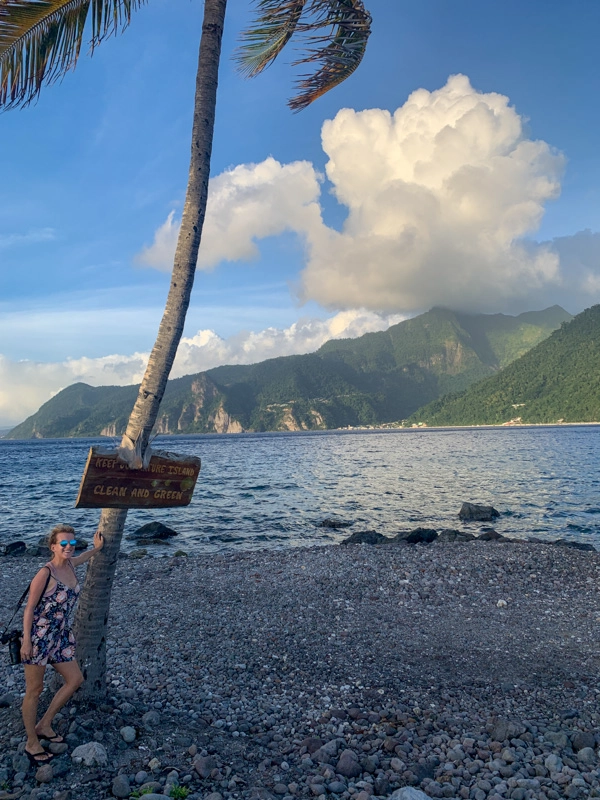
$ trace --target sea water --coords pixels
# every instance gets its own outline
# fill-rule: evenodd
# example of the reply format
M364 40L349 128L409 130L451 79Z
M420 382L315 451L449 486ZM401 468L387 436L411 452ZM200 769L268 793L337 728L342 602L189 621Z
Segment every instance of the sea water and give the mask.
M161 556L182 549L191 554L321 545L339 541L355 531L374 530L388 536L417 527L465 529L477 533L480 523L461 524L457 514L463 501L493 505L502 514L492 525L498 532L512 537L565 538L600 546L600 508L598 462L600 426L582 426L407 430L341 431L159 437L153 447L202 458L202 468L191 504L185 508L130 510L122 549L130 550L139 545L129 535L146 522L161 521L180 534L165 545L151 545L151 552ZM14 441L0 439L0 546L19 539L34 544L58 522L72 523L80 537L91 539L100 511L73 507L90 446L118 444L106 438ZM327 518L349 524L344 528L322 527Z

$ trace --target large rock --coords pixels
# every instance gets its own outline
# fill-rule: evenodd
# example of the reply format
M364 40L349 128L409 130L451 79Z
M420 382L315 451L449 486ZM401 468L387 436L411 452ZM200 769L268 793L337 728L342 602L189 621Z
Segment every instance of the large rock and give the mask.
M453 529L444 529L439 534L436 541L440 543L447 542L462 542L471 541L477 538L472 534L465 531L461 531Z
M113 779L112 786L112 794L118 798L126 798L130 796L131 792L130 784L127 775L123 774L119 774Z
M139 540L144 544L156 541L160 542L178 535L177 532L160 522L152 522L146 524L129 534L129 538L133 538Z
M419 527L409 532L401 532L394 538L394 542L399 543L405 542L408 544L427 544L437 540L437 531L433 529Z
M576 549L584 551L591 551L595 553L596 549L593 544L563 539L558 539L553 542L554 545Z
M107 752L104 746L96 740L76 747L72 752L71 757L74 762L80 759L87 766L107 766L108 762Z
M196 756L193 762L194 768L200 777L205 779L209 777L212 771L217 768L217 764L216 759L212 756Z
M326 518L318 523L317 527L329 528L336 529L340 529L350 527L353 523L353 522L341 520L333 518Z
M481 505L464 502L459 512L459 516L462 520L469 521L490 521L500 516L499 512L492 506Z
M353 544L367 544L374 545L383 543L389 541L387 537L375 531L363 531L354 533L346 539L342 540L340 544L344 545Z
M4 551L6 556L12 556L21 555L25 554L27 548L25 542L21 541L15 541L7 544Z
M592 732L578 731L572 736L571 744L574 751L577 752L585 748L595 748L595 737Z
M509 539L491 528L489 528L480 533L477 539L481 541L509 541Z
M336 767L336 773L348 778L351 778L360 776L362 772L357 756L352 750L347 749L342 752Z
M426 794L422 791L413 787L406 786L393 792L389 799L390 800L431 800L430 796Z

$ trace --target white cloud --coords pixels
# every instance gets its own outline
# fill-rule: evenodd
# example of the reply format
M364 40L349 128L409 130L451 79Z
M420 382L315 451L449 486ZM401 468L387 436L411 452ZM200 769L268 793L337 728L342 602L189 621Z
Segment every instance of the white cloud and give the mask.
M270 328L257 332L241 332L224 340L211 330L200 330L195 336L182 338L171 376L177 377L205 370L223 364L248 364L279 356L311 352L317 349L326 341L333 338L357 337L364 333L386 329L404 318L396 315L384 316L368 311L343 311L328 319L302 319L285 329ZM69 359L63 362L43 363L28 361L13 361L0 354L0 425L14 425L33 413L45 402L63 388L80 381L93 385L127 385L141 381L148 359L148 353L135 353L131 355L111 355L99 358Z
M391 312L414 312L439 304L461 309L484 311L516 311L556 302L571 303L574 311L600 298L600 265L597 246L583 267L580 262L581 236L571 246L566 239L540 243L533 240L548 202L558 197L565 158L545 142L527 139L519 114L502 94L477 92L464 75L455 75L438 91L417 90L392 114L379 108L358 112L346 108L323 125L322 136L332 194L348 212L341 231L324 225L320 205L321 177L307 161L284 165L270 158L260 164L241 165L212 179L199 268L211 269L221 260L249 260L257 257L257 241L290 230L298 232L306 246L306 260L297 288L301 300L313 300L331 309L363 307ZM157 232L155 243L139 256L144 263L168 270L171 266L178 226L172 213Z
M317 230L312 238L308 262L302 276L302 295L328 306L351 306L360 303L372 308L407 310L441 304L457 308L505 308L508 303L559 279L559 257L547 246L524 245L522 237L538 228L546 202L558 196L564 159L544 142L525 139L521 120L504 95L477 93L465 76L457 75L438 91L418 90L393 114L376 109L360 112L344 109L322 127L323 148L329 157L326 171L338 200L349 208L343 231Z
M34 229L24 233L0 234L0 249L6 249L14 246L39 243L53 240L55 237L55 232L53 228L45 227L47 228Z
M256 240L281 234L287 230L303 233L322 225L318 200L320 193L319 176L308 162L298 162L282 165L273 158L267 158L263 163L237 166L210 180L207 212L198 262L198 269L210 270L222 261L252 260L259 256ZM140 252L136 258L139 263L159 269L171 271L180 224L172 211L156 232L153 244Z

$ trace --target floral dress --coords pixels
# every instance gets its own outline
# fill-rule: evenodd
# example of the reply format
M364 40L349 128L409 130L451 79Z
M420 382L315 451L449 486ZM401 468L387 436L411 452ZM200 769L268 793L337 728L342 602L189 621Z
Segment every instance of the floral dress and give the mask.
M80 590L79 582L74 588L68 586L57 580L49 567L52 577L56 582L54 589L49 593L43 595L34 610L31 634L32 654L30 659L24 659L22 663L46 666L48 664L62 663L74 660L76 642L71 628L73 623L74 611Z

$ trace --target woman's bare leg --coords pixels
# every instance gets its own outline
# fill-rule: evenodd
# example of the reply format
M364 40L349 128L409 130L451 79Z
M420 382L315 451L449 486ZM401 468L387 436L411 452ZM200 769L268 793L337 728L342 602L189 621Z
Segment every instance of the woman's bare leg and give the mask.
M22 706L22 713L24 725L27 735L27 739L26 748L31 754L35 754L43 752L36 729L36 721L39 698L43 689L43 680L46 667L39 665L25 664L24 669L26 684L26 691Z
M55 736L52 726L52 722L56 714L65 704L82 684L84 679L80 669L76 661L70 661L54 664L52 665L65 681L64 685L60 688L54 696L47 710L36 726L36 732L38 736Z

